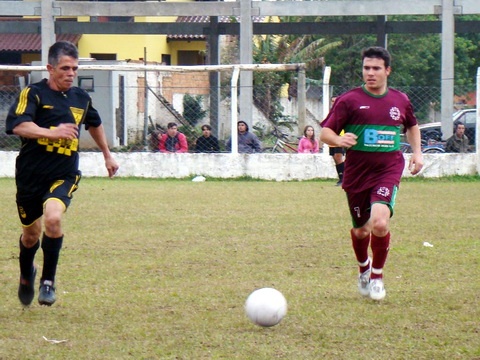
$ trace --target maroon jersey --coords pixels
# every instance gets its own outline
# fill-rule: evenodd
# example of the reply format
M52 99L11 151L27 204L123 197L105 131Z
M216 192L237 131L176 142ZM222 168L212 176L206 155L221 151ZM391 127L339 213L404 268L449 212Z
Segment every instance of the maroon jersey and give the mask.
M370 93L362 86L349 91L337 98L326 119L320 125L329 128L339 135L343 131L353 133L358 136L356 145L347 149L343 182L342 187L348 192L359 192L377 185L379 180L393 184L398 185L405 166L403 154L400 150L400 132L417 124L412 106L406 94L394 89L388 89L385 94L378 96Z

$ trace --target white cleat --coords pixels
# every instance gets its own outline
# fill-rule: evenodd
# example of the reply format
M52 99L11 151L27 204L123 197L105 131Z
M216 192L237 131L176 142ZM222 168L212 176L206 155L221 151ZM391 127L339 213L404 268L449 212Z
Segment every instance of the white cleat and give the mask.
M371 264L371 259L369 258L368 260L370 265L369 269L362 273L358 275L358 289L361 295L364 296L369 296L370 294L370 284Z
M358 289L359 291L362 296L369 296L370 294L370 275L371 271L370 269L358 275Z
M382 300L386 297L386 292L383 281L381 278L377 278L379 279L374 279L370 280L369 294L370 298L377 301Z

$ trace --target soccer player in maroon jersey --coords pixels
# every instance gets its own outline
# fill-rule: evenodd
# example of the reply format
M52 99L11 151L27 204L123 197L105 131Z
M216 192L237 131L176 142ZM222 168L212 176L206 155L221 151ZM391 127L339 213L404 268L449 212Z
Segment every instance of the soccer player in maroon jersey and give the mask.
M19 242L20 282L18 290L18 298L24 306L30 305L34 297L34 284L37 270L34 264L34 257L41 244L44 257L38 300L39 304L50 306L56 301L55 290L55 275L63 238L61 222L62 216L70 204L73 192L77 190L81 176L78 151L80 127L83 123L103 154L109 176L113 177L119 166L110 153L101 119L96 109L92 106L90 97L86 91L72 85L78 69L78 50L72 43L61 41L52 45L49 50L47 69L50 77L24 88L10 109L6 121L6 133L21 136L22 145L16 161L16 173L15 177L17 189L16 197L18 213L23 229ZM45 230L42 236L42 217Z
M376 300L382 300L386 294L383 279L383 270L389 249L390 237L389 223L394 209L395 199L405 164L403 154L400 150L400 131L405 131L413 152L408 165L412 175L419 173L423 166L420 131L410 102L406 94L388 87L387 79L391 71L389 51L381 47L370 47L362 51L363 73L364 84L339 96L326 118L322 123L321 140L330 146L347 148L342 188L346 191L353 226L350 232L354 251L359 266L358 287L361 294ZM372 259L367 253L371 245ZM342 129L346 134L340 136Z

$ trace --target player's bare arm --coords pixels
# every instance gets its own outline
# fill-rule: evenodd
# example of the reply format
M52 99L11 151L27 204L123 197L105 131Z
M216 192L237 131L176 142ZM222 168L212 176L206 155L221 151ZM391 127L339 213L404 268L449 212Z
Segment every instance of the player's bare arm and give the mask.
M105 165L107 169L109 177L111 178L115 175L119 168L119 166L111 154L109 149L104 130L103 125L96 127L90 127L88 131L102 152L105 160Z
M72 123L63 123L56 127L48 128L39 127L38 125L32 122L23 122L16 126L13 130L13 134L26 138L34 139L41 138L46 138L50 140L55 141L62 139L71 140L77 138L79 129L77 125Z
M326 127L321 129L320 140L330 146L335 147L340 147L349 148L357 143L356 139L358 139L356 135L352 133L346 133L342 136L340 136L333 131L329 128Z
M418 124L407 129L406 133L407 139L412 148L413 152L412 156L410 158L409 165L409 169L412 175L415 175L419 173L423 167L423 156L421 150L421 136Z

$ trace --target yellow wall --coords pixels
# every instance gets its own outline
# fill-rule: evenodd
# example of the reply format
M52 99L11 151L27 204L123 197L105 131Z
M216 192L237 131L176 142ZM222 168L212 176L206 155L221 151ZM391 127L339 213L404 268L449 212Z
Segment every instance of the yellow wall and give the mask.
M146 57L148 62L161 62L162 54L171 54L171 65L178 65L177 51L181 50L190 51L206 51L206 41L175 41L167 43L167 35L111 35L83 34L78 44L79 52L79 56L83 58L89 58L91 53L113 54L117 54L117 60L124 60L129 59L136 60L144 58L144 49L146 46Z
M169 43L170 47L169 46L171 53L171 65L178 65L178 52L179 50L186 51L206 51L206 42L204 41L190 41L192 42L184 41L174 41Z
M117 60L131 59L136 60L144 58L144 50L146 47L146 57L148 61L161 61L161 55L169 53L165 35L111 35L89 34L83 34L78 44L80 58L81 57L89 58L91 53L113 54L117 54Z
M21 55L22 61L21 59L22 64L30 64L34 61L41 61L41 54L33 53L24 53Z
M78 44L79 52L79 56L83 58L90 58L92 53L111 54L116 54L118 60L124 60L128 59L137 60L144 58L144 52L146 47L146 57L148 62L161 62L162 54L167 54L171 55L171 65L178 65L178 60L177 51L182 50L193 51L191 50L206 51L206 41L175 41L167 43L167 35L119 35L83 34ZM169 17L135 17L135 22L175 22L176 18L174 15ZM78 22L82 21L86 22L90 21L90 17L79 17ZM191 0L175 0L178 1L188 2Z

